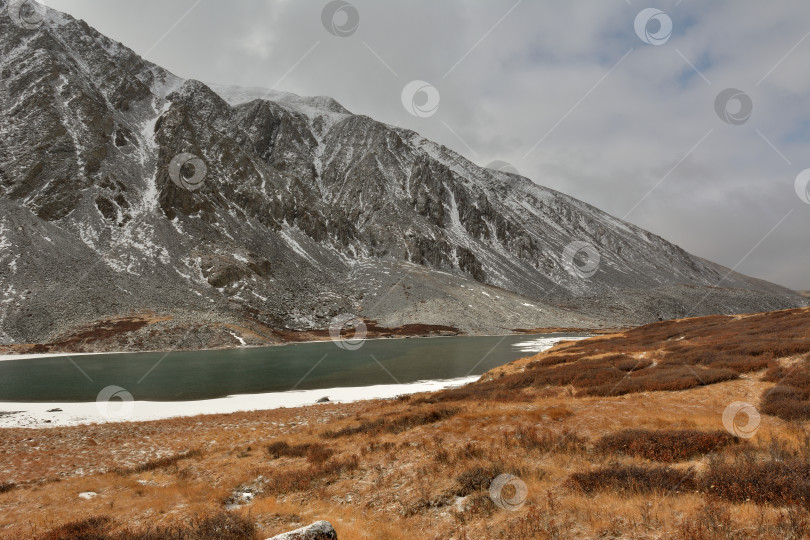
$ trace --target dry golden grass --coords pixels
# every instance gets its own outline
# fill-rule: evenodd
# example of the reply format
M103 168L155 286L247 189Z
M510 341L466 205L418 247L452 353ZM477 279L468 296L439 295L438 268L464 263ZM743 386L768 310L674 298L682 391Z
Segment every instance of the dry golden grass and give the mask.
M723 410L733 401L758 402L778 382L765 379L765 370L740 369L734 379L680 391L635 392L613 397L578 395L572 386L528 386L518 396L478 398L473 391L450 403L433 403L435 396L421 395L408 398L146 422L37 430L7 429L0 440L0 484L17 484L0 491L0 537L38 538L68 523L105 516L109 538L132 538L121 531L143 531L150 527L188 527L202 516L218 516L237 493L253 492L253 501L230 512L255 524L260 539L321 519L332 521L341 539L448 539L628 537L637 538L803 538L808 528L805 470L796 464L810 461L810 428L806 420L764 415L754 438L730 442L720 434ZM555 369L554 355L622 355L665 360L667 346L677 339L681 356L722 345L713 335L736 345L737 367L745 365L741 346L753 357L759 342L769 341L771 374L779 365L804 365L797 344L810 340L810 309L748 317L691 319L688 323L668 323L560 347L488 374L488 381L507 379L511 374ZM489 483L499 474L514 474L527 486L526 502L513 512L494 505L488 494ZM601 439L632 429L690 433L685 439L639 435L644 444L630 448L619 439L600 445ZM612 489L596 475L586 477L595 487L585 492L570 481L573 475L613 470L609 477L631 478L628 489ZM779 498L768 490L768 481L790 497ZM653 468L664 466L678 474L657 474ZM77 495L88 490L99 495L86 501ZM780 327L794 337L775 336ZM774 336L782 348L772 348Z

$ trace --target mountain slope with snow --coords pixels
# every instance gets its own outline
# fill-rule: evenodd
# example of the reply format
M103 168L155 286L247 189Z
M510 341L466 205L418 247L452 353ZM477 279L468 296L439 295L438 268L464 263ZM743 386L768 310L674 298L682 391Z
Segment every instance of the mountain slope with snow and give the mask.
M28 30L0 15L0 341L7 343L51 342L95 321L110 320L138 313L171 320L158 332L135 334L130 347L192 346L267 342L265 330L325 328L337 313L355 313L391 326L409 323L445 324L476 332L555 326L599 327L718 312L748 312L805 305L793 291L741 275L689 254L663 239L586 204L517 175L485 169L411 131L393 127L350 112L329 97L306 98L283 92L212 85L179 78L71 17L48 8L43 25ZM180 169L182 180L204 171L194 189L170 176L182 156L199 158L202 167ZM570 249L573 242L592 247L590 262Z

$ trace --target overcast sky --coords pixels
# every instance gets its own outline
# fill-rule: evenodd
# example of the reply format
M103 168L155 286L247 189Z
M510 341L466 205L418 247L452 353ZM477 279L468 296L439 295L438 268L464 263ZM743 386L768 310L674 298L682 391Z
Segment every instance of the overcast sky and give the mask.
M565 192L671 240L688 251L746 273L795 288L810 289L810 208L796 192L796 175L810 167L810 1L595 0L591 1L352 0L332 17L331 34L322 21L327 0L46 0L46 4L79 18L179 76L213 83L268 87L309 95L331 95L353 112L418 131L482 165L502 159L539 184ZM428 117L413 116L402 105L402 88L415 79L434 85L440 97L438 109ZM728 87L743 92L719 107L726 120L717 113L716 98Z

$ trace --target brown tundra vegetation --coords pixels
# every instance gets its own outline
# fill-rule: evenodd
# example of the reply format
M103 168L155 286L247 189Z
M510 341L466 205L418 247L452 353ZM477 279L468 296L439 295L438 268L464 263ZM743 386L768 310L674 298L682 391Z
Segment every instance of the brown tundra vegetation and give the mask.
M582 341L562 343L549 351L492 370L478 382L460 388L393 399L135 423L105 424L43 430L5 429L0 440L0 537L47 540L262 539L323 518L333 523L341 539L531 539L558 538L808 539L810 514L810 308L749 315L706 317L664 322ZM759 410L760 419L741 413L724 421L724 412L732 402L748 402Z

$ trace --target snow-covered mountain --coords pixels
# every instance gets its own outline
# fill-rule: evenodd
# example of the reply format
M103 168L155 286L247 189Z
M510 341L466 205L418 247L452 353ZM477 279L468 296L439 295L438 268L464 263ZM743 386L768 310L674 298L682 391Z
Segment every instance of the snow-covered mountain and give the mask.
M6 343L43 342L61 339L92 323L148 312L150 332L133 328L131 347L164 346L194 330L187 346L208 346L213 339L263 343L274 329L325 328L337 313L354 313L390 326L408 323L448 324L470 332L557 326L595 327L719 312L747 312L804 305L804 300L785 288L743 276L692 255L661 238L521 176L482 168L416 133L349 112L330 97L302 97L281 92L209 85L175 76L70 16L47 8L42 22L23 23L0 1L0 339Z

